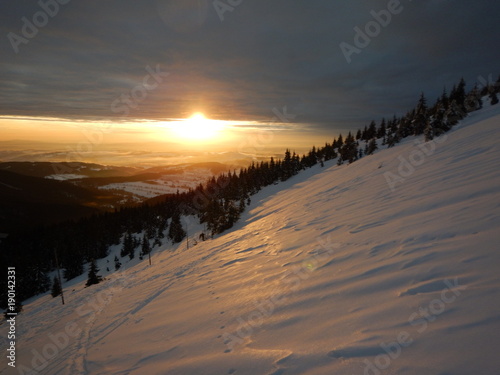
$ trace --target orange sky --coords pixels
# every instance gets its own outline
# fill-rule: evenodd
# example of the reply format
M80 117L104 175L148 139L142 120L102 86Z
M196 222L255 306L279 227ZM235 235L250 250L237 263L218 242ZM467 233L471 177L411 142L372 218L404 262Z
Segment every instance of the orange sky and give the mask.
M184 155L195 155L188 152L205 152L207 156L211 153L232 152L238 157L240 155L265 157L272 155L281 155L287 147L303 154L314 145L322 145L333 140L334 134L320 134L304 124L292 123L280 123L273 119L268 123L248 121L224 121L207 119L201 113L194 118L163 121L153 121L149 120L130 122L100 122L78 121L52 118L0 117L0 151L4 152L15 149L17 143L19 150L31 149L36 150L44 149L49 152L64 150L72 150L81 161L99 162L98 154L116 149L116 145L120 145L121 149L132 151L161 152L172 152ZM30 154L23 154L22 160L29 160ZM0 159L5 161L10 159L0 155ZM45 143L42 148L40 141ZM8 143L4 141L18 141ZM14 160L18 160L17 153ZM208 162L210 157L206 156Z

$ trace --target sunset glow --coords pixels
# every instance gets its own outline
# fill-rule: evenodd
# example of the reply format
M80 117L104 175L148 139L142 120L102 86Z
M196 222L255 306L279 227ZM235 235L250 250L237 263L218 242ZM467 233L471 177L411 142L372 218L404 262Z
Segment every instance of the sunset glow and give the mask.
M221 121L207 119L203 113L197 112L187 119L174 124L172 129L177 137L178 137L182 140L201 141L206 141L222 135L225 127Z

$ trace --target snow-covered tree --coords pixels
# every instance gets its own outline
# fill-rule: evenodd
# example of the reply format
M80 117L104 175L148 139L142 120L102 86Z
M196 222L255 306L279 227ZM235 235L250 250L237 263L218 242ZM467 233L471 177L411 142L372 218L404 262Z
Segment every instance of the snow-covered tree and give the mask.
M372 155L378 148L377 143L375 139L376 138L372 138L367 145L366 151L366 155Z
M499 103L499 99L497 94L496 92L492 92L489 97L490 99L490 103L491 105L495 105Z
M115 265L115 270L116 270L120 269L121 265L122 265L117 256L116 255L114 259Z

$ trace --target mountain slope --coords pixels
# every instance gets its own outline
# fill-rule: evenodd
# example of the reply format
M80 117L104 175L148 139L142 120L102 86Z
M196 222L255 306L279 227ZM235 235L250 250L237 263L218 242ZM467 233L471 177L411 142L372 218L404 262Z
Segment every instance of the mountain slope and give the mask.
M500 224L497 213L500 205L499 106L475 112L438 142L419 147L413 142L422 138L409 138L399 145L340 168L332 160L323 168L315 167L279 185L268 187L252 198L252 204L234 230L186 250L184 242L174 252L166 250L153 254L153 267L136 259L124 265L124 272L109 275L104 283L83 289L84 276L66 285L66 306L47 295L30 300L17 320L17 364L44 374L266 374L271 375L320 374L497 374L500 361L497 353L500 342L499 254L497 247ZM0 332L4 337L8 327L1 325ZM101 270L106 268L106 259L100 261ZM114 253L108 257L111 265Z
M0 170L4 170L28 176L46 178L50 176L69 174L74 178L83 177L117 177L133 175L140 172L141 170L137 168L128 167L108 166L92 163L74 162L71 163L67 162L4 162L0 164Z
M45 225L65 220L78 218L87 215L98 212L94 207L98 197L89 190L75 186L70 183L23 175L3 170L0 170L0 231L7 232L25 230L37 225Z

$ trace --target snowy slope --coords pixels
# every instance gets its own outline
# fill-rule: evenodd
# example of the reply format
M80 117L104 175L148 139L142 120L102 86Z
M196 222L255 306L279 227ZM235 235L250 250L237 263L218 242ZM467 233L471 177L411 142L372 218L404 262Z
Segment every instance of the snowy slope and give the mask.
M66 306L48 296L32 299L17 321L17 369L13 371L2 358L0 371L6 374L29 373L27 369L36 366L34 374L180 374L292 375L353 374L468 374L497 375L500 367L500 305L499 254L500 158L500 105L475 112L437 143L427 144L426 156L411 137L393 148L380 151L353 164L337 167L333 161L306 171L277 186L271 186L252 198L252 205L234 230L186 250L184 242L176 249L153 253L153 266L136 261L119 274L111 274L105 282L85 289L83 280L67 287ZM5 324L0 327L2 338L7 331ZM7 346L2 341L1 348L3 354Z

